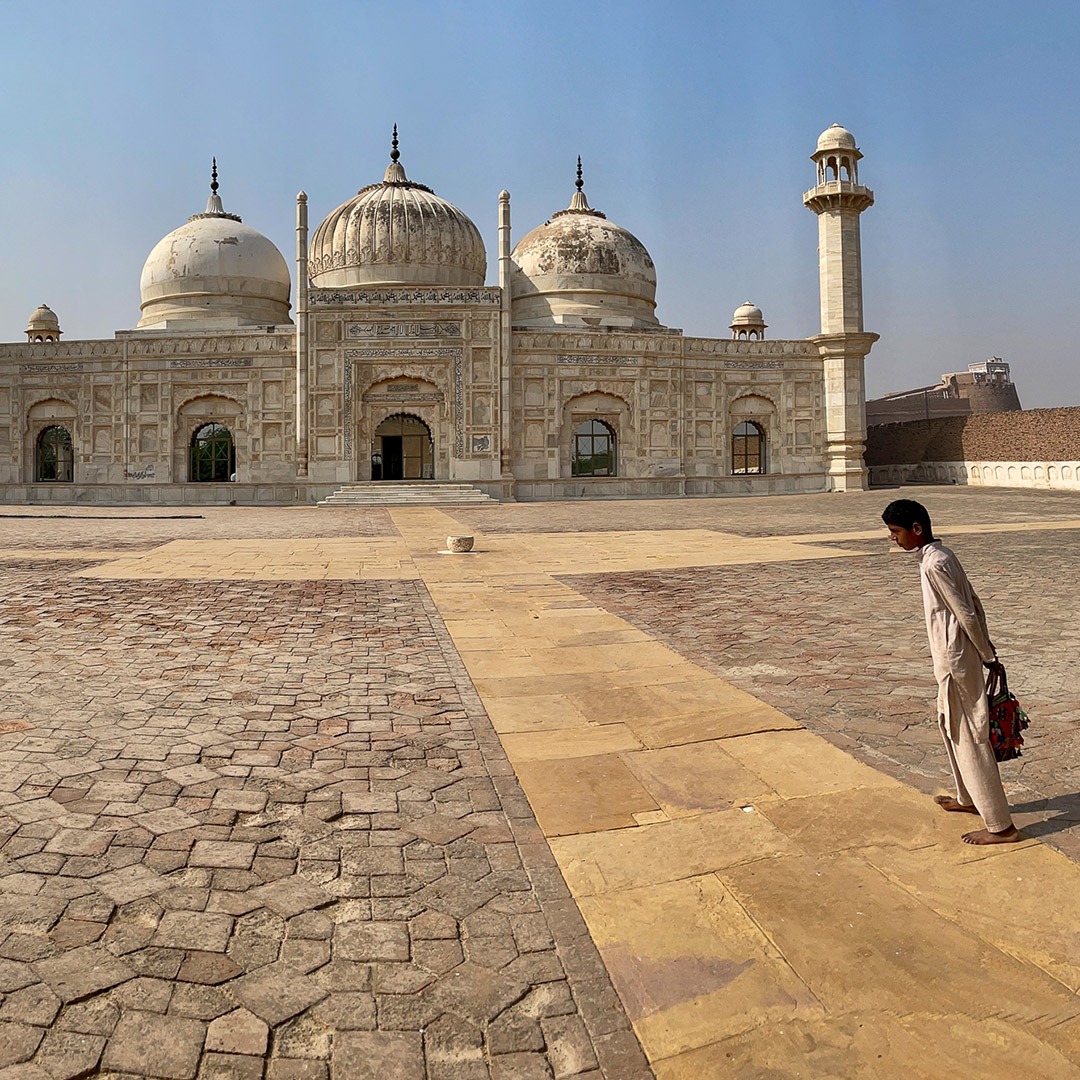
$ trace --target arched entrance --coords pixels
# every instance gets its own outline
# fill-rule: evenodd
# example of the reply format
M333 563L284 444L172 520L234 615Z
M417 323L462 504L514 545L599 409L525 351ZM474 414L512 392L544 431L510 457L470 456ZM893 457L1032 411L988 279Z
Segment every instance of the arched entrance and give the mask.
M388 417L381 422L374 433L371 458L372 480L425 480L434 478L434 447L430 429L423 421L413 415L398 413Z

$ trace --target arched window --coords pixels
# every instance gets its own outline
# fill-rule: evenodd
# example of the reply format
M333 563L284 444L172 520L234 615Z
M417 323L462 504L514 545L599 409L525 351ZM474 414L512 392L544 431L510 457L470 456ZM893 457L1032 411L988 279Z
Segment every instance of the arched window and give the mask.
M208 423L198 428L193 434L190 449L189 480L195 482L227 482L232 478L236 468L235 446L231 432L225 426L215 423Z
M35 458L35 480L41 482L73 482L73 454L72 439L68 430L62 426L52 425L43 429L37 439Z
M579 424L574 430L571 461L571 476L616 476L616 432L606 423L597 419L591 419Z
M751 421L745 421L738 424L734 431L732 441L732 474L765 474L766 451L764 430L756 423Z

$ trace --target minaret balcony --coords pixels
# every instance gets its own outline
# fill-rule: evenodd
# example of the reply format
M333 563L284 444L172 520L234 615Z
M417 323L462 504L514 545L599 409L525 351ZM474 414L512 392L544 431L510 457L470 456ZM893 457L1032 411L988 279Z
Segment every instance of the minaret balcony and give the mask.
M803 203L817 214L828 210L847 208L861 213L875 202L872 190L865 186L848 180L831 180L814 187L805 192L803 198Z

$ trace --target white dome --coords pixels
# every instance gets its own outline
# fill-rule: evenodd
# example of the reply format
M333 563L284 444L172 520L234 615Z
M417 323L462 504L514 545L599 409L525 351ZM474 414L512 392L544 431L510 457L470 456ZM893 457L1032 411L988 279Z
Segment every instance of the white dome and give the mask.
M225 213L218 195L216 174L206 212L191 217L187 223L164 237L152 250L144 265L140 282L142 315L138 328L164 328L171 324L226 326L289 324L290 275L282 254L268 238L243 223L237 215Z
M512 318L515 325L600 325L635 327L659 326L655 313L656 274L654 264L646 248L637 238L590 207L582 189L579 160L577 187L569 208L557 213L546 223L532 230L519 241L512 252Z
M839 149L857 150L857 146L855 138L852 133L835 122L818 137L816 152Z
M27 328L25 332L29 334L36 333L50 333L59 335L61 332L58 317L46 304L42 304L29 316Z
M747 300L735 310L732 319L732 327L739 326L764 326L764 318L761 309Z
M458 286L483 286L486 275L486 251L479 230L467 215L424 185L409 181L399 160L395 125L391 159L382 183L370 185L333 211L316 229L309 247L308 269L312 286L323 288L344 288L383 283Z

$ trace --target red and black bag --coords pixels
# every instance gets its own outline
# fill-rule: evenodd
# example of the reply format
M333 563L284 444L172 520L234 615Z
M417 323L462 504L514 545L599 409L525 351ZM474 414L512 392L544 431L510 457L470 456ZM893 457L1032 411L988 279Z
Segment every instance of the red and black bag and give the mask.
M1021 732L1029 726L1029 719L1017 700L1009 690L1004 665L998 660L988 667L986 686L989 714L989 733L991 746L998 762L1019 758L1024 740Z

